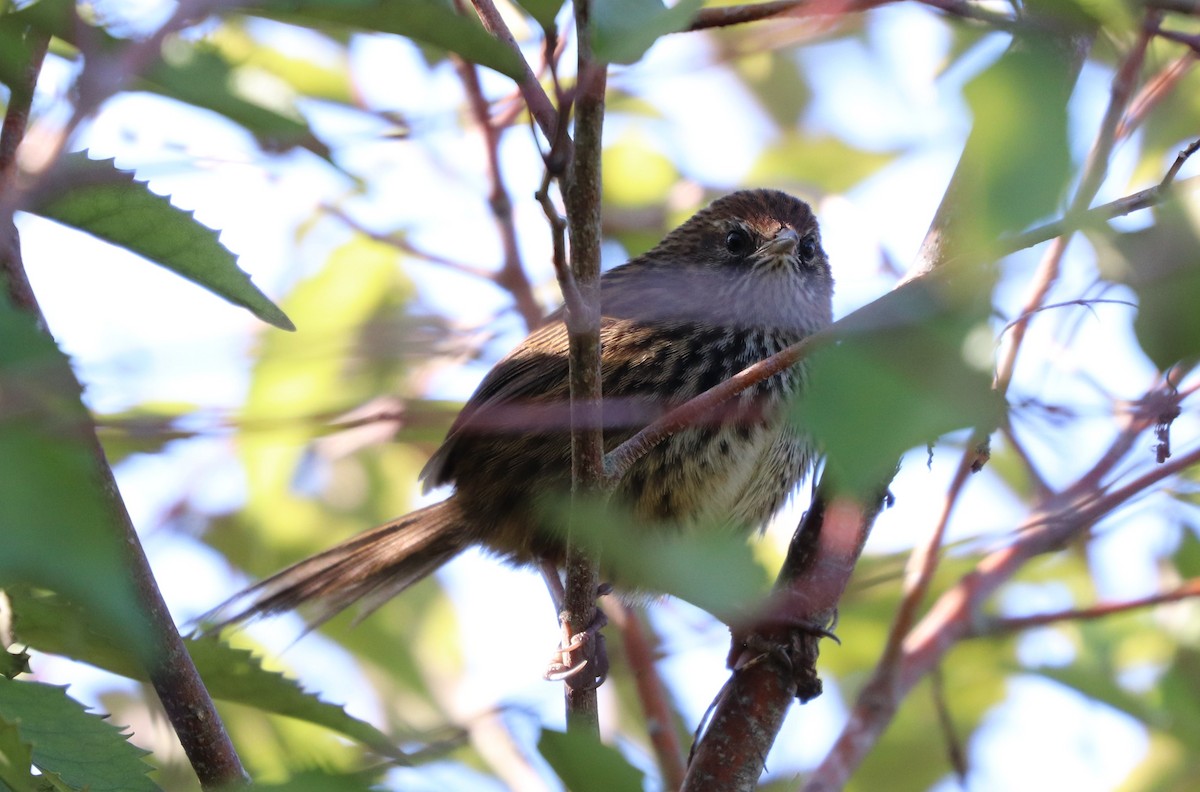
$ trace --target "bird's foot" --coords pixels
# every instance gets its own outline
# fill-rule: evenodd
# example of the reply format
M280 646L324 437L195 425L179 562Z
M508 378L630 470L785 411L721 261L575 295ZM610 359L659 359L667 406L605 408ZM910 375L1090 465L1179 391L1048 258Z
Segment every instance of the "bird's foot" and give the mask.
M571 634L566 612L560 613L560 623L562 627L564 638L555 652L544 675L548 681L562 681L574 690L588 690L597 688L605 681L609 668L604 636L600 631L607 623L607 618L601 610L597 608L591 624L582 632Z

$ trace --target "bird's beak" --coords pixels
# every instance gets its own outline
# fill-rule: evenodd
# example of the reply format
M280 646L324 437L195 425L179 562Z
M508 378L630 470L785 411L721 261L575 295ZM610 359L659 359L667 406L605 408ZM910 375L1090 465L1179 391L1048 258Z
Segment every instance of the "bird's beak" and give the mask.
M765 260L780 261L785 261L794 257L799 243L799 235L794 229L784 228L777 233L774 238L767 242L757 251L757 255Z

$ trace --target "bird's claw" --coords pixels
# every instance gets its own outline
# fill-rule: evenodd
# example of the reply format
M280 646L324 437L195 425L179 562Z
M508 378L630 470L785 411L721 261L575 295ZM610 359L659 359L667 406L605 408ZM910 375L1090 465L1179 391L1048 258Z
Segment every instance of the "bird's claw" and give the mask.
M595 618L583 632L567 634L569 627L563 613L559 618L566 637L556 650L544 674L544 678L549 681L562 681L574 690L588 690L597 688L605 681L609 668L604 636L600 631L608 622L602 611L597 609Z

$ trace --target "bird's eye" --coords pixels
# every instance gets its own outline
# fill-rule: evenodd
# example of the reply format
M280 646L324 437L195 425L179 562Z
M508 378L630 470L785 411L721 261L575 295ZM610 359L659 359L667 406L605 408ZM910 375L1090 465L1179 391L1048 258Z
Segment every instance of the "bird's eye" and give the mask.
M728 252L736 256L744 256L752 251L752 242L750 236L746 231L740 229L736 229L729 232L725 239L725 247Z
M815 237L810 234L802 238L798 244L798 254L802 262L807 263L811 262L815 256L817 251L817 242Z

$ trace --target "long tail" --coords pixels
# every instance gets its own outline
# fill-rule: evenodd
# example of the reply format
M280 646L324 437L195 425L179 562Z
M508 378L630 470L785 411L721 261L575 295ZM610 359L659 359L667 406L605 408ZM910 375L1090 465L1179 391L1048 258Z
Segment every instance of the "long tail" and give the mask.
M291 566L236 595L201 619L212 630L234 623L295 608L303 603L312 603L316 609L315 617L309 623L309 629L315 628L356 602L362 602L361 618L426 576L463 550L469 543L468 532L460 511L452 498L408 514L394 521L356 536L343 543Z

